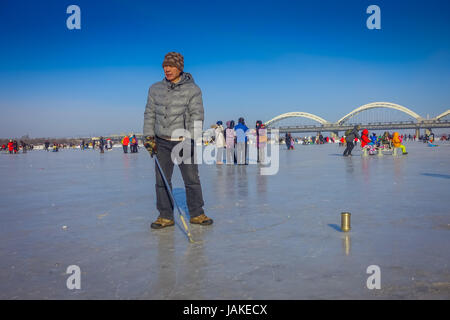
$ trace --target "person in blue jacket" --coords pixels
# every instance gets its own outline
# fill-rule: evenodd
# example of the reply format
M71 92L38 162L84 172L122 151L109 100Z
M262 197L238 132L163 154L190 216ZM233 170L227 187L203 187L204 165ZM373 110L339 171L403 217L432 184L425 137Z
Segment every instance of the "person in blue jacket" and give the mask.
M247 139L246 134L248 130L248 128L245 124L244 118L240 117L242 118L239 118L238 123L234 128L236 132L237 145L237 164L242 165L246 164L246 147Z
M377 140L378 140L376 135L374 132L371 137L371 141L375 147L377 144Z

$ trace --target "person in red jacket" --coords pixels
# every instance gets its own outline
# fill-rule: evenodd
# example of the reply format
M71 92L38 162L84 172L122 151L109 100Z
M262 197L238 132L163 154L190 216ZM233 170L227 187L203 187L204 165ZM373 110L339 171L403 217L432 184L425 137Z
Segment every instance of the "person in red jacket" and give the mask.
M362 131L361 140L361 148L368 148L369 150L369 154L374 154L375 152L374 144L370 138L368 137L369 133L367 129L365 129Z
M362 131L361 140L361 147L363 148L371 142L370 138L368 136L369 133L367 129L365 129Z
M12 154L14 149L14 144L12 140L10 140L8 144L8 149L10 154Z
M128 146L130 141L128 136L125 136L122 140L122 144L124 153L128 153Z

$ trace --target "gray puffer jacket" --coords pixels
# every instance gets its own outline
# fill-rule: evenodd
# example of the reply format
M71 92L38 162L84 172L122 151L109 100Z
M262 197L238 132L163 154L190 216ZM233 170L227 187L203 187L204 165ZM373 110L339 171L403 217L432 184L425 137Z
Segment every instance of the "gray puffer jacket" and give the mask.
M354 127L351 132L347 137L346 135L346 142L353 142L355 139L356 138L360 139L360 136L358 132L359 131L357 126L354 126Z
M170 138L174 130L179 129L187 129L190 133L192 138L197 139L202 132L202 125L199 129L200 132L196 132L197 136L194 138L194 121L201 121L203 125L204 113L201 90L195 83L191 74L182 72L180 81L177 83L172 83L165 78L151 86L148 93L148 98L144 116L144 121L143 136L158 136L162 138Z

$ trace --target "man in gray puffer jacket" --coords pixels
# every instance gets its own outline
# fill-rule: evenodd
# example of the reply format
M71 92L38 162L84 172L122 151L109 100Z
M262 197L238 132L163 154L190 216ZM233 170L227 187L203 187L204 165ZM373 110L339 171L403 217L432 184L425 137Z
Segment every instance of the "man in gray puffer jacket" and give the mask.
M195 83L191 74L183 72L184 66L184 59L181 54L174 52L169 52L165 57L163 64L165 78L150 87L144 117L144 123L143 134L145 138L144 144L151 156L155 154L172 189L171 179L174 165L171 156L172 150L180 143L191 143L190 163L181 162L179 166L185 184L187 201L190 217L190 222L194 224L207 225L213 224L213 220L204 214L202 192L197 165L194 161L194 142L202 135L201 127L194 131L194 121L203 122L204 113L201 90ZM155 165L157 208L160 214L156 221L152 223L151 228L158 229L174 225L173 210L173 205L165 188L165 184L157 167ZM172 134L176 129L184 129L190 132L190 137L183 137ZM182 158L186 160L186 154Z
M354 147L354 142L355 138L361 139L360 138L358 131L360 130L360 126L358 125L356 125L346 137L346 148L344 151L343 156L352 156L352 154L351 153Z

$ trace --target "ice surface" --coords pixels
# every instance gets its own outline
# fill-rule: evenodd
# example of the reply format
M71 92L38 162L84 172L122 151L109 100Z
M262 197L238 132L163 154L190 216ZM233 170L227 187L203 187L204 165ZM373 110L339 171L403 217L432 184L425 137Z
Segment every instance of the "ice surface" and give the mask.
M241 166L200 165L200 172L207 214L216 221L211 227L190 226L196 244L190 244L179 225L168 229L150 230L149 225L157 216L154 189L154 162L142 148L138 154L123 154L119 148L101 155L98 151L65 150L55 153L35 150L26 154L0 155L1 192L0 239L0 299L297 299L381 299L388 298L407 299L450 298L450 208L450 145L442 142L436 149L419 142L408 142L408 156L360 157L360 147L355 148L352 159L342 157L343 148L333 145L296 145L296 150L288 151L280 145L280 171L274 176L261 176L257 165ZM68 290L66 268L77 264L81 270L81 290ZM366 268L377 264L381 270L381 289L368 290ZM173 181L175 197L184 204L184 188L179 170L175 168ZM343 210L351 213L351 232L340 232L340 214Z

